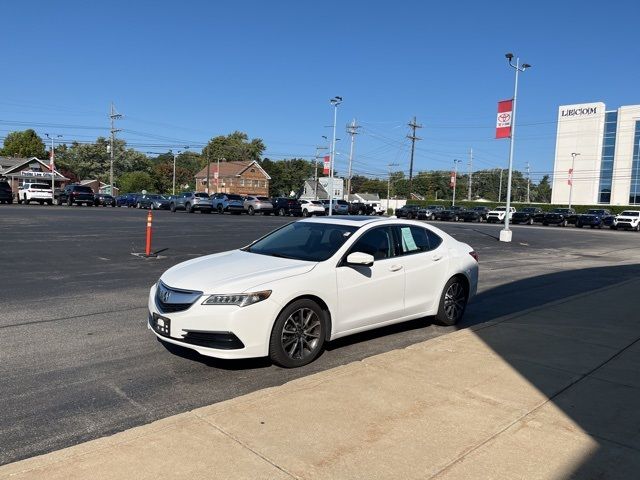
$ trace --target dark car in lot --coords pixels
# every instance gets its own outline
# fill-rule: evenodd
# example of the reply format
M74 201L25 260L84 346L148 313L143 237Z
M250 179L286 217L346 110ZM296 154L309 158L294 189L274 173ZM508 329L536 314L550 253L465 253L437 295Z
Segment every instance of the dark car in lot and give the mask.
M418 211L420 210L420 206L407 204L397 209L396 208L395 213L396 217L401 218L414 219L418 219Z
M545 226L550 225L558 225L564 227L571 223L575 223L577 218L575 210L572 208L556 208L550 212L546 212L542 220L542 224Z
M121 207L133 208L136 207L138 199L142 194L140 193L125 193L116 197L116 206Z
M459 215L459 219L465 222L482 222L486 221L487 215L490 210L487 206L476 206L471 209L463 210Z
M136 207L139 208L155 210L168 210L170 206L170 201L165 197L161 195L157 194L144 194L139 196L136 203Z
M276 197L271 200L273 207L273 211L275 215L282 216L286 216L290 215L295 216L302 216L302 207L300 203L297 199L293 198L281 197Z
M112 195L106 194L95 194L94 200L94 204L95 206L114 207L116 206L116 199Z
M440 212L438 219L444 221L451 221L458 222L462 215L466 210L463 206L452 206Z
M578 228L583 228L584 226L588 226L591 228L598 228L600 229L604 226L609 225L613 222L610 222L605 223L605 218L609 217L613 218L610 211L606 209L590 209L586 212L588 213L577 215L575 226Z
M532 225L535 223L542 223L544 218L545 212L541 208L537 207L525 207L521 210L517 211L512 214L511 223L514 224L525 224Z
M0 181L0 203L4 203L11 204L13 203L13 194L12 189L10 185L7 181Z
M441 212L445 210L445 207L442 205L431 205L424 208L419 208L417 217L418 219L433 220L437 220Z
M360 202L352 202L348 204L348 213L351 215L376 215L373 205Z
M65 204L69 206L76 204L83 204L87 206L93 206L95 202L95 195L93 191L90 187L82 185L66 185L59 193L56 199L57 205Z

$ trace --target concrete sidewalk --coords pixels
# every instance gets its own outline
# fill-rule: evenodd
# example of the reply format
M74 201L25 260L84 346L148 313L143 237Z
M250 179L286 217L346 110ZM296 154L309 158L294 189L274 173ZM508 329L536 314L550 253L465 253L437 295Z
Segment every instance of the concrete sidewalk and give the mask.
M294 381L63 450L0 467L0 479L153 479L160 478L281 479L293 478L314 479L489 479L637 478L640 466L640 315L634 301L640 291L639 279L524 311L495 321Z

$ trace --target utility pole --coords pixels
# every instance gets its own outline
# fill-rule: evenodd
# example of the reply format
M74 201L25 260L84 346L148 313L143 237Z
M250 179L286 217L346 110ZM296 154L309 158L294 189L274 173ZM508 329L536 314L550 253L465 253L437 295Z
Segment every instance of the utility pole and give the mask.
M55 151L54 138L62 138L62 135L58 135L45 133L46 137L51 140L50 168L51 170L51 190L52 188L51 200L53 204L55 197Z
M503 170L501 167L500 171L499 184L499 188L498 203L502 202L501 201L502 189L502 184Z
M472 181L473 159L473 152L472 148L470 148L469 153L468 174L468 201L472 201Z
M452 207L455 206L456 191L457 183L457 167L458 163L462 163L462 161L460 160L454 159L454 167L453 186Z
M331 148L329 180L330 189L329 194L329 210L328 215L331 216L333 215L333 198L335 190L334 181L335 147L336 149L336 134L337 112L338 106L343 102L343 98L339 96L336 96L330 100L330 103L334 108L333 132Z
M115 149L115 134L121 130L115 128L115 120L118 120L122 118L122 114L118 114L112 101L110 112L110 122L111 126L110 131L110 185L110 194L114 196L114 184L113 173Z
M417 124L415 115L413 119L408 125L412 128L412 134L407 136L407 138L411 139L412 143L410 160L409 181L409 197L411 197L412 190L413 168L414 159L415 141L422 139L416 136L416 128L422 128L422 125Z
M317 146L316 148L314 172L314 200L318 200L318 196L317 192L318 188L318 159L320 158L319 153L320 150L327 150L328 148L329 147L325 147Z
M352 171L352 165L355 135L357 135L357 129L360 128L356 123L356 119L353 119L351 124L347 126L347 133L351 136L351 140L349 160L348 176L347 197L347 201L351 193Z
M530 166L528 161L526 165L527 179L527 203L530 203Z
M388 166L388 181L387 200L387 210L389 210L390 206L390 193L391 173L391 167L396 166L398 166L398 163L390 163L386 166Z

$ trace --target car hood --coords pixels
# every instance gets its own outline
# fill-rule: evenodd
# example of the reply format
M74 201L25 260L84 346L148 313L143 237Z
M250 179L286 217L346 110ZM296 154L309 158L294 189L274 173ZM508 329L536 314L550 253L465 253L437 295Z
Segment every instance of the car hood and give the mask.
M248 290L255 286L289 277L306 273L313 269L318 263L291 259L287 259L247 252L240 250L235 250L201 257L181 263L167 270L161 277L162 282L168 286L180 289L202 291L206 293L240 293Z

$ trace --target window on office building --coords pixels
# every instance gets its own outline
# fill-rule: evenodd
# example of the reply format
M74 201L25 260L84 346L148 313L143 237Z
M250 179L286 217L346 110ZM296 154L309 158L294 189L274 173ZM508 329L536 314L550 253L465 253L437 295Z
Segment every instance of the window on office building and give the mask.
M608 204L611 200L611 195L614 159L616 140L617 121L618 111L605 112L605 123L600 175L599 191L598 196L598 202Z
M636 205L640 204L640 121L636 121L635 126L635 130L633 146L633 153L632 162L631 179L629 201L629 205Z

